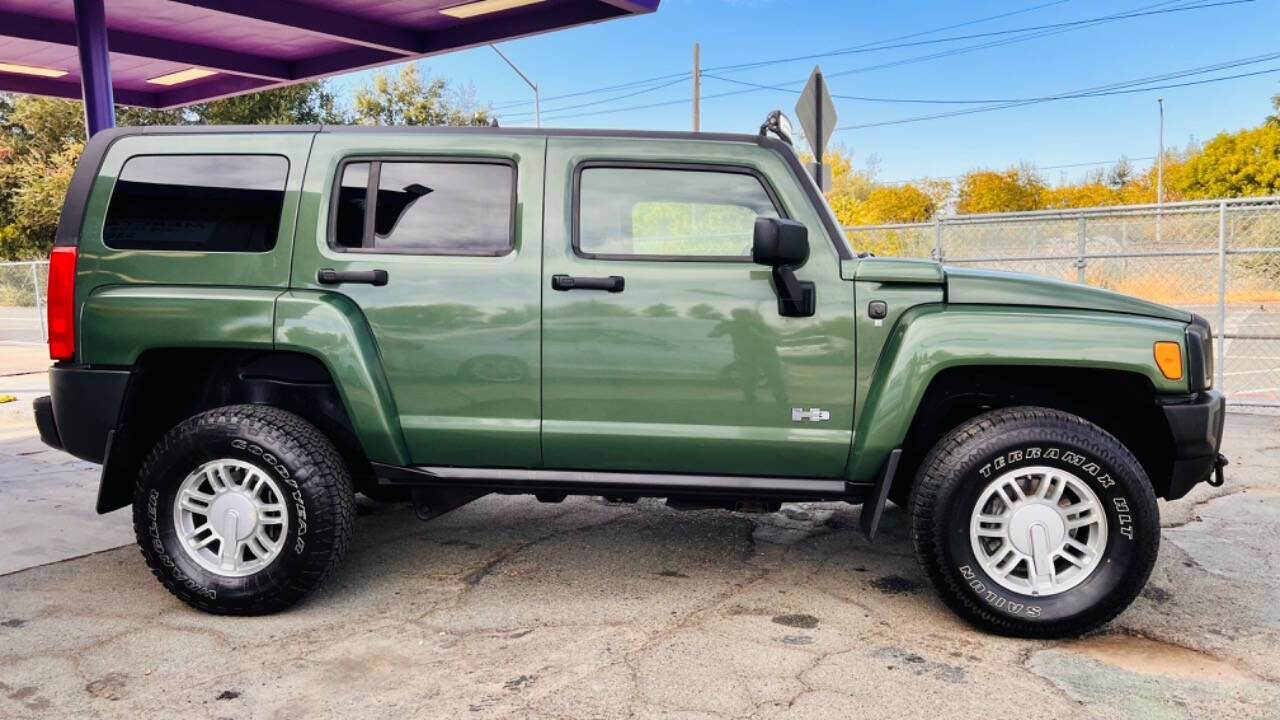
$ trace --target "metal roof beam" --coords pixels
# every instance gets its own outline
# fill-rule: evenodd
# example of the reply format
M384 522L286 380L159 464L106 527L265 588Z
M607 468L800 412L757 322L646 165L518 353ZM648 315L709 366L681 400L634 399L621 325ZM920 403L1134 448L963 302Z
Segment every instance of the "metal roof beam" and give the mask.
M0 74L0 92L9 92L63 98L80 101L82 97L81 84L77 81L68 82L64 80L4 74ZM156 95L144 92L117 89L112 93L117 104L149 108L156 108Z
M407 55L422 53L424 42L423 34L417 31L350 14L288 0L169 0L177 3L296 29L346 43Z
M284 80L293 79L289 63L264 57L232 52L224 49L194 44L126 31L108 30L108 44L110 52L195 66L241 75L271 80ZM76 31L74 23L11 12L0 11L0 35L72 47L76 47Z

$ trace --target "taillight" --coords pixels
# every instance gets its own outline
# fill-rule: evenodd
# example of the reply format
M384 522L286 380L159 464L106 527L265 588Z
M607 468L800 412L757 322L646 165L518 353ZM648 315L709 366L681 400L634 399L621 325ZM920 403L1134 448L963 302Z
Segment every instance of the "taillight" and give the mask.
M48 333L50 358L56 361L73 359L75 354L74 297L77 250L76 246L54 246L50 259L47 292Z

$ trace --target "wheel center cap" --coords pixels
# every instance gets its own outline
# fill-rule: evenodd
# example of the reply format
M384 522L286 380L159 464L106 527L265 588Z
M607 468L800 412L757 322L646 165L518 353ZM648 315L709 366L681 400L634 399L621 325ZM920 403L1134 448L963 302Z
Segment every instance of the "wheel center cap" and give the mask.
M1016 510L1009 522L1009 540L1017 551L1029 556L1034 556L1033 531L1038 530L1043 532L1042 538L1048 546L1041 549L1053 552L1060 548L1066 536L1066 524L1060 513L1052 506L1042 503L1030 503Z
M216 498L210 506L209 521L222 537L226 537L232 527L237 540L245 540L257 529L258 520L254 503L244 494L237 492L228 492Z

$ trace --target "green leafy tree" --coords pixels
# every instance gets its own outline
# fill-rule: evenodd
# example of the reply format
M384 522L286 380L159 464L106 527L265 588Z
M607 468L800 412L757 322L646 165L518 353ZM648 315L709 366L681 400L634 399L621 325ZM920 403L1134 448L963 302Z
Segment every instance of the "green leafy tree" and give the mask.
M40 97L0 95L0 260L45 256L53 238L66 189L85 141L83 108L80 102ZM334 95L324 83L305 83L173 110L116 107L117 125L244 124L303 124L344 121L344 117L336 107Z
M1272 105L1276 112L1274 114L1267 116L1264 122L1265 127L1280 128L1280 93L1271 98Z
M356 90L353 118L355 122L368 125L428 125L481 126L491 124L492 117L488 109L477 107L471 91L452 87L446 79L438 76L424 80L415 63L404 64L394 77L380 71L374 74L371 81Z
M1206 143L1201 151L1187 160L1175 174L1166 176L1181 196L1190 199L1200 199L1280 194L1280 126L1264 125L1256 128L1221 134Z
M986 170L972 171L960 180L956 210L959 214L1012 212L1040 209L1043 205L1046 186L1039 176L1028 167L1024 166L1001 172Z

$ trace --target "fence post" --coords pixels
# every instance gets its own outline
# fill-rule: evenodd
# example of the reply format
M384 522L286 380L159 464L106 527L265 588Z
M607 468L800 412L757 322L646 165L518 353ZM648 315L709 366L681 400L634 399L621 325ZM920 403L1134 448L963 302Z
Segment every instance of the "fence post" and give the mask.
M1086 281L1086 262L1085 258L1086 248L1086 218L1082 213L1078 219L1078 252L1076 261L1077 275L1077 282L1083 285Z
M48 333L46 325L46 316L42 308L42 298L40 288L37 262L31 263L32 277L36 311L40 322L42 341L48 342Z
M1227 203L1223 200L1219 205L1219 231L1218 264L1219 281L1218 292L1218 334L1216 350L1216 385L1221 392L1225 393L1224 383L1225 371L1225 332L1226 312L1225 305L1226 283L1226 213Z
M942 243L942 227L940 219L935 216L934 222L935 238L935 244L934 251L935 259L940 263L944 263L944 253Z

